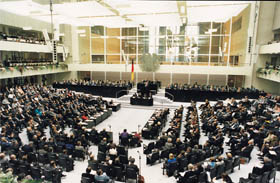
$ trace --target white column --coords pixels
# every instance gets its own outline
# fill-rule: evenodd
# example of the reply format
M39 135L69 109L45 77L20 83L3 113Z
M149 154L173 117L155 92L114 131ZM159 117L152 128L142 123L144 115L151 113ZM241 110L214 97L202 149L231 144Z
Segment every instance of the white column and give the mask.
M107 64L107 54L106 49L107 51L106 46L107 48L107 42L106 37L107 39L106 29L104 25L104 64Z
M90 52L89 57L90 57L89 60L91 64L92 62L92 41L91 32L91 28L89 25L89 37L90 45L90 49L89 54Z
M210 32L209 30L210 36L209 46L208 61L208 66L210 66L211 58L211 53L212 39L212 35L213 23L211 20Z
M75 26L71 26L72 32L71 30L72 46L72 63L77 64L81 63L80 62L79 46L79 40L78 36L79 36L77 32L77 27Z
M229 65L230 51L231 47L231 43L232 29L232 18L231 16L230 25L230 32L229 37L228 50L227 64L228 67Z
M226 75L225 87L228 83L228 75Z

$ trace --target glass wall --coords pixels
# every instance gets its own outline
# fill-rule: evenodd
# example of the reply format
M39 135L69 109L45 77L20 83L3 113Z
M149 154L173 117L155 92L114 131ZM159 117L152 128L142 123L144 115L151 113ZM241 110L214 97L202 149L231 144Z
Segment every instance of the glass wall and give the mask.
M138 64L142 55L148 53L152 54L156 53L161 64L178 64L207 65L227 65L227 55L228 53L224 47L226 46L230 35L225 33L224 23L216 22L203 22L199 23L180 26L140 27L118 28L108 28L101 26L95 26L91 28L91 47L92 63L99 63L116 64L130 62L133 58Z

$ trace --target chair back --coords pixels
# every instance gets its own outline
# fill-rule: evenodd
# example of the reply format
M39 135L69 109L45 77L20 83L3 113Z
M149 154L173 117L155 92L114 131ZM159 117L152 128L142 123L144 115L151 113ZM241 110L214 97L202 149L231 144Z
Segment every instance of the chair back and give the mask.
M19 172L21 173L25 173L23 174L28 175L29 171L25 165L20 165L19 168Z
M179 168L181 172L182 171L186 170L187 167L189 163L188 164L188 159L185 157L181 159L179 164Z
M159 152L154 152L151 157L151 162L153 163L158 160L160 159L160 157Z
M217 172L217 171L216 167L214 167L210 169L210 177L212 180L215 176L216 178Z
M231 171L233 167L233 161L231 160L225 160L225 171L229 171L230 170Z
M97 160L100 162L105 161L106 157L106 154L104 152L98 151Z
M225 164L224 163L222 164L217 166L217 172L216 177L219 178L221 177L222 173L224 173L225 169Z
M269 175L269 179L267 180L269 180L273 179L273 183L275 183L276 171L278 169L274 168L273 168Z
M207 183L208 181L208 176L206 172L204 171L205 172L201 172L198 178L198 182L201 183Z
M236 166L240 167L240 157L236 157L234 160L233 164L233 168L238 167Z
M92 183L91 179L88 177L83 177L82 175L81 182L82 183Z
M120 158L120 162L123 164L128 164L128 157L125 155L120 155L119 158Z
M54 171L45 169L44 168L43 173L45 177L45 180L49 181L53 181L53 172Z
M169 176L173 176L173 175L177 169L178 168L178 164L177 161L173 161L175 162L167 163L166 172L167 170L167 175Z
M261 182L264 183L268 182L269 178L269 176L270 172L264 172L261 179Z
M195 175L191 176L188 178L188 183L197 183L197 176Z
M117 151L118 155L126 155L127 153L127 151L126 151L124 146L118 145L117 147Z
M148 145L148 147L147 147L150 151L154 149L155 147L155 143L154 142L150 142Z
M106 153L107 149L107 146L102 144L99 144L98 147L98 151L100 151Z
M88 162L88 166L92 168L90 169L97 171L98 169L98 163L97 162L93 162L89 160Z
M116 178L122 179L123 175L123 173L122 168L118 166L114 166L113 169L113 177L118 177Z
M31 175L33 179L38 179L36 180L41 179L41 170L39 168L31 166Z
M162 151L161 150L160 157L162 159L168 159L169 155L169 150L167 149Z
M242 177L239 179L239 183L253 183L253 180L251 179L246 179Z
M126 174L125 175L126 179L137 179L137 171L136 173L135 169L131 168L127 167L129 168L126 168Z
M254 183L262 183L261 180L262 180L262 176L257 176L259 177L255 177L253 180Z

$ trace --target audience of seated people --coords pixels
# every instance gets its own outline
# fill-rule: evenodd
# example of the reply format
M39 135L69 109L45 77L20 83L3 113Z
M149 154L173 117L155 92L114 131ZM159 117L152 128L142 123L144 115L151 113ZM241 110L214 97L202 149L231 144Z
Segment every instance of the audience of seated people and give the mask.
M164 127L167 120L167 116L169 115L169 108L164 108L166 109L156 109L150 118L144 126L141 133L143 138L148 139L153 139L157 138L157 137L161 131L163 127Z
M278 70L279 72L280 68L280 65L273 65L268 62L266 62L265 69ZM265 74L267 74L266 72Z
M151 91L148 95L145 93L137 92L139 93L134 93L132 96L132 98L145 99L152 99L153 98L152 95Z
M214 135L219 133L219 129L222 130L222 135L229 135L229 140L226 144L230 147L231 154L234 156L238 156L246 158L250 163L251 157L251 152L256 145L260 151L259 155L259 159L263 161L265 166L258 167L254 167L251 175L259 175L263 171L269 171L271 172L275 165L279 164L279 160L275 158L280 156L280 152L274 151L270 154L272 149L279 144L279 138L278 140L280 122L279 119L279 112L269 110L276 107L279 101L279 97L270 96L266 97L260 96L258 100L249 101L246 97L239 102L237 102L232 98L225 106L222 101L217 102L214 106L211 106L208 101L203 105L201 106L202 114L202 128L207 134Z
M43 39L37 38L33 36L32 37L24 35L14 35L8 34L1 32L0 33L0 40L9 41L20 42L24 43L41 44L45 44L45 40Z
M211 91L228 92L239 92L251 91L253 92L258 90L254 88L249 89L251 88L232 87L228 86L207 85L200 85L196 83L192 85L188 84L184 84L172 83L173 84L168 84L166 88L169 89L184 90L188 90L205 91Z
M74 167L74 160L81 159L85 159L88 147L92 142L98 144L102 138L111 138L105 130L97 132L94 127L89 130L82 126L83 116L89 117L105 110L104 100L97 98L97 99L90 95L78 94L74 92L66 90L57 90L49 86L34 85L19 86L2 88L0 98L1 102L0 106L1 138L0 142L2 154L0 154L0 166L4 172L10 167L15 175L29 175L34 179L45 179L52 182L60 182L63 170L72 171ZM25 145L20 137L19 133L26 133L29 143ZM50 136L48 139L45 129L50 128ZM70 133L65 131L67 126L72 128ZM10 155L7 160L5 155ZM26 132L22 131L26 128Z
M265 171L272 175L275 166L280 166L279 156L280 154L279 149L279 131L280 121L279 113L274 113L266 109L275 107L279 101L279 97L266 97L260 96L258 100L249 101L245 98L238 103L233 99L229 101L226 106L221 100L212 107L208 101L199 107L202 111L201 116L202 130L209 138L202 147L198 142L200 136L197 112L195 107L189 107L186 120L188 124L184 125L186 129L185 140L183 143L184 148L180 151L176 147L178 154L171 153L166 165L172 162L177 162L168 171L175 172L185 171L186 166L189 169L182 175L174 175L183 183L197 182L205 171L209 171L210 177L213 182L217 179L222 178L224 182L232 182L229 174L233 171L234 167L240 165L240 158L247 158L249 162L251 158L251 152L255 145L260 148L259 159L264 162L263 166L254 167L249 177L252 179ZM226 153L226 157L222 157L224 140L225 135L229 135L229 140L226 144L231 147L230 152ZM196 166L201 168L200 175L193 173L197 170ZM195 134L191 135L195 130L198 134L197 138L190 138L195 136Z
M118 81L113 81L105 80L107 81L101 80L65 80L61 82L56 82L55 80L54 84L62 84L75 85L79 85L96 86L106 86L123 87L129 87L129 89L132 88L133 84L129 81L122 80Z
M170 122L167 130L163 132L163 136L159 137L155 144L153 141L146 146L144 146L144 154L147 154L146 160L147 159L146 163L152 165L157 161L161 162L161 158L162 159L168 158L168 153L171 153L170 157L171 156L175 157L172 153L176 154L177 152L177 147L180 148L179 146L182 144L179 137L180 135L181 124L182 120L183 106L180 106L179 108L174 111L174 115ZM168 167L169 163L167 162L165 166Z
M103 100L97 100L98 106L90 103L91 96L79 95L67 90L58 91L50 87L30 85L20 87L4 88L1 97L0 113L1 125L1 151L9 155L8 161L4 154L0 154L1 167L6 171L11 166L14 175L22 174L30 175L35 179L41 178L41 174L49 175L49 170L53 171L51 178L53 182L58 181L57 177L62 177L63 164L59 159L62 154L76 160L76 150L86 150L91 142L98 144L97 161L91 153L89 165L92 169L99 172L93 178L123 180L129 169L127 169L129 160L125 146L117 146L110 140L108 135L104 129L99 134L94 127L89 133L81 124L83 115L93 115L104 110ZM280 118L279 113L272 111L280 101L280 97L269 96L265 97L261 96L256 100L249 100L245 98L237 102L233 99L226 102L220 101L213 105L207 101L199 107L202 112L199 119L195 101L187 110L184 128L184 141L179 140L182 123L183 106L176 110L167 130L155 142L154 147L161 150L160 158L167 160L165 167L169 176L182 171L184 183L196 182L202 178L207 179L206 171L209 171L211 180L222 178L226 182L231 182L229 175L240 162L240 156L251 160L251 151L256 146L259 151L259 159L265 163L262 167L254 167L249 177L253 179L263 171L272 172L276 166L280 165L280 148L279 136ZM151 125L157 127L153 136L157 136L162 124L166 123L161 121L168 113L167 109L156 112ZM224 150L224 135L228 135L230 140L225 144L231 147L226 157L221 156ZM23 144L19 135L25 129L30 144ZM203 145L199 144L201 132L205 133L208 139ZM48 139L44 131L48 126L52 137ZM69 134L64 131L67 126L73 128L73 133ZM130 165L134 165L134 160L130 158ZM42 164L46 166L40 168Z
M141 134L136 132L134 132L130 134L127 131L127 129L124 129L122 133L119 134L119 141L121 145L131 147L140 147L141 145Z
M13 57L11 58L6 59L8 60L4 60L3 65L3 66L7 67L22 66L41 66L48 65L53 63L52 59L39 58L37 59L31 58Z
M158 90L161 86L161 82L159 81L154 81L144 80L138 83L137 84L137 92L141 92L143 96L145 93L146 95L155 94L156 94Z
M240 99L244 97L247 96L251 99L257 99L259 95L261 95L265 96L267 94L263 91L260 91L254 88L247 88L224 86L203 85L199 85L196 83L192 85L186 84L179 84L176 83L168 85L165 89L165 96L175 101L184 102L189 102L192 100L203 102L206 99L213 101L220 100L225 100L228 98L235 97L233 98Z

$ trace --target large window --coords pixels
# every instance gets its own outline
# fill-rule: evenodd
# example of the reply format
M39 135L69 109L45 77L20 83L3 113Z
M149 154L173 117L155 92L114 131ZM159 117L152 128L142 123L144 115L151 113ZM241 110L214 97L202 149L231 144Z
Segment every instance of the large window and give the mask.
M92 33L91 38L92 41L91 46L92 61L97 62L103 59L107 63L123 63L126 58L135 58L135 60L138 64L140 58L144 53L157 54L161 63L169 64L178 62L180 64L184 63L189 64L189 63L206 65L212 62L216 65L226 60L228 53L225 48L225 45L228 45L229 36L225 32L224 23L216 22L202 22L200 23L195 23L182 26L137 27L111 28L100 26L94 26L91 30Z

